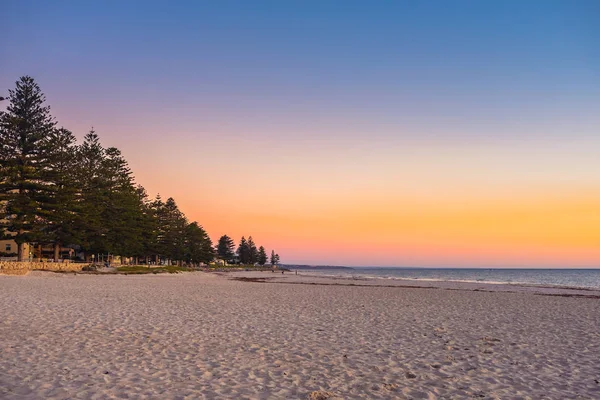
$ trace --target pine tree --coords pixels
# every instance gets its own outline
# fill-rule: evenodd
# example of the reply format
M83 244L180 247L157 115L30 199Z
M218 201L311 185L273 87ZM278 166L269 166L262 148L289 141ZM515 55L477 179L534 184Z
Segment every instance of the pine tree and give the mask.
M83 142L77 149L77 168L75 172L81 190L77 200L78 214L76 221L76 240L88 259L94 254L108 252L108 229L105 219L106 209L109 199L109 183L105 176L106 156L106 151L101 145L98 136L93 129L85 137Z
M108 251L113 254L118 254L122 256L133 256L141 254L144 250L143 230L145 227L146 217L144 213L143 204L135 187L131 186L127 186L109 195L109 203L105 210L105 219L108 230L108 235L107 239Z
M118 254L122 256L131 256L140 253L143 249L141 238L141 225L144 220L143 204L140 199L139 194L135 186L130 168L118 149L114 148L107 148L103 165L104 177L106 181L107 195L107 202L104 206L103 213L103 222L108 232L106 237L107 251L113 254Z
M248 262L253 265L257 263L258 261L258 250L253 240L252 236L249 236L247 244L248 246Z
M227 235L224 235L220 237L217 248L217 256L221 259L227 263L233 263L234 259L235 251L235 245L233 240Z
M144 203L144 199L135 184L128 164L119 150L113 147L104 149L100 143L98 136L93 130L85 136L83 144L79 146L77 154L78 168L78 180L81 185L81 192L77 205L78 217L76 221L77 231L76 240L87 254L99 253L116 254L123 256L136 256L144 252L143 229L148 227L148 218Z
M151 209L154 223L155 231L153 236L154 240L152 246L152 252L156 257L155 261L159 263L161 256L166 251L165 234L165 230L164 226L166 222L166 214L164 210L164 203L159 193L156 197L150 204Z
M213 262L215 257L215 251L214 253L213 243L206 231L200 225L200 229L203 231L202 250L201 257L199 258L199 262L206 264Z
M213 260L214 254L212 247L212 243L208 235L202 227L196 222L192 222L186 226L185 233L185 240L186 244L185 255L185 262L196 265L202 263L207 264Z
M266 264L267 260L267 255L264 247L262 246L260 246L258 252L258 257L257 261L259 265L263 266Z
M157 209L158 239L157 243L158 253L164 257L172 261L183 261L185 253L185 228L188 224L184 214L178 208L177 204L173 198L169 198L166 202L159 201L156 205Z
M42 238L50 203L52 185L48 182L46 173L49 168L51 136L55 129L55 122L50 113L50 107L45 105L45 97L34 79L26 75L17 81L15 90L9 90L7 111L0 114L0 201L8 218L4 220L1 226L17 244L19 261L24 259L24 243L37 241Z
M77 166L75 139L74 135L65 128L53 130L50 140L52 150L49 167L46 172L47 180L53 185L49 200L50 206L46 218L45 237L44 241L53 245L54 251L54 261L58 260L61 246L65 246L75 244L76 240L75 228L78 208L77 203L78 191L77 181L73 173Z
M273 267L274 266L277 264L277 260L276 255L274 250L272 250L270 259L270 263Z
M140 252L137 254L132 254L136 257L142 257L146 258L146 262L149 263L149 255L156 255L156 243L158 227L157 226L157 221L152 206L152 202L150 201L146 191L141 185L138 185L136 189L137 197L138 197L141 211L141 219L139 223L139 228Z
M243 264L248 264L250 261L250 249L246 240L244 236L241 237L240 243L236 252L239 258L240 263Z

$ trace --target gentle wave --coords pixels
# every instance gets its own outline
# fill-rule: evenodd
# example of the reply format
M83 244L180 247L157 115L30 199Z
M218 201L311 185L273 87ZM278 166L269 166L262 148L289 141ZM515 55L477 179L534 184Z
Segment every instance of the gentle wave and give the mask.
M508 269L504 270L498 269L415 269L393 268L380 269L358 268L353 270L335 271L325 269L305 270L298 271L301 275L319 276L340 279L365 280L383 280L406 281L475 283L483 284L529 286L567 288L600 289L600 270L596 269L583 270L567 269L556 270Z

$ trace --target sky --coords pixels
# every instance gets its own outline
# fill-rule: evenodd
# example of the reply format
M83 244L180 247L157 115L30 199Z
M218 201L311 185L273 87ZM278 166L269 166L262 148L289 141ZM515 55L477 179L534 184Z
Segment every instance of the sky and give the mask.
M59 1L1 0L0 96L22 75L32 75L40 85L57 121L81 139L93 127L104 145L118 147L130 163L137 180L152 196L173 197L189 219L201 223L215 242L225 233L237 240L252 235L256 243L279 252L283 263L367 266L488 267L600 267L600 1L329 1Z

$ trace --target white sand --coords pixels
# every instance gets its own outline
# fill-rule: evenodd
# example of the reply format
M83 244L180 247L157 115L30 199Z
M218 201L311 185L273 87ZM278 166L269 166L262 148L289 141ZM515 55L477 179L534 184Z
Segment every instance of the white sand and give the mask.
M327 391L341 398L500 398L505 399L528 398L600 398L600 299L546 296L529 293L513 293L392 287L360 287L231 281L227 277L201 273L140 276L93 276L34 273L24 277L0 277L0 399L207 398L305 399L315 390ZM287 275L278 279L316 281ZM274 276L269 273L251 276Z

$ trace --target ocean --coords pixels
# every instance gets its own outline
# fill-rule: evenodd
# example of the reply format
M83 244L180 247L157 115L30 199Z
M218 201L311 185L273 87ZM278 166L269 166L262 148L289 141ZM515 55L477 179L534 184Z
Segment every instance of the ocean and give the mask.
M501 269L497 268L491 269L469 268L391 268L357 267L349 269L332 269L317 267L318 268L302 269L298 270L299 273L304 274L337 277L351 277L365 279L400 279L444 281L471 282L501 284L517 284L551 286L586 288L600 289L600 269Z

